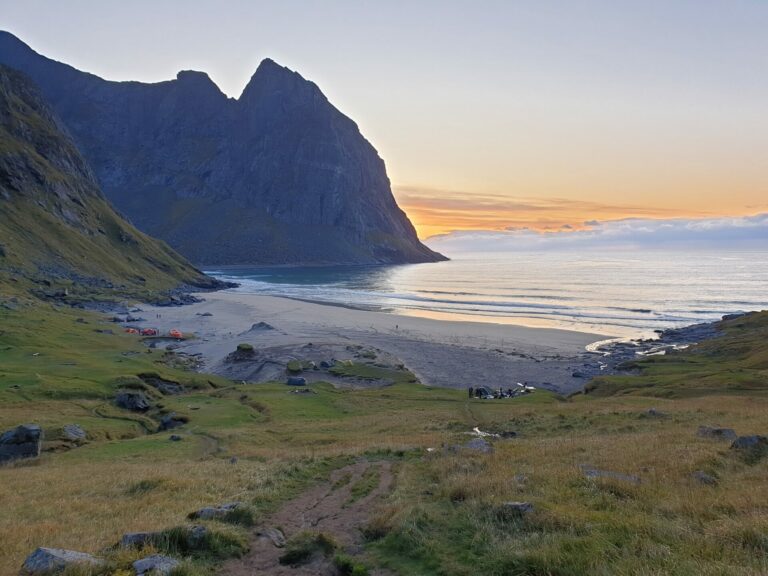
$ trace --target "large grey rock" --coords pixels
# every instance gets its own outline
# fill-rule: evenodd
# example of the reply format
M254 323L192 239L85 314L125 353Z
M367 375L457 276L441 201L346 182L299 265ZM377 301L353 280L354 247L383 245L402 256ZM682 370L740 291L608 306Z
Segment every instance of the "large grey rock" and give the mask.
M21 573L25 575L45 575L58 573L63 571L69 567L81 564L94 566L102 564L102 561L89 554L70 550L39 547L27 557L22 567Z
M186 424L189 420L187 417L178 415L176 413L173 413L162 416L159 428L162 431L174 429L182 426Z
M137 576L168 576L174 569L180 565L180 562L172 557L160 555L153 555L133 562L132 566Z
M147 397L143 392L137 391L120 391L115 398L115 404L119 407L128 410L138 412L146 412L151 406L151 405Z
M760 435L753 435L749 436L741 436L734 440L731 446L732 449L745 451L746 450L768 450L768 437Z
M85 440L87 436L86 432L83 428L76 424L68 424L63 427L62 433L65 439L74 442L81 442Z
M289 377L287 380L287 385L296 386L305 386L307 382L305 378L301 377Z
M107 81L43 57L9 33L0 33L0 62L23 71L35 81L76 140L111 202L140 229L164 240L193 261L202 264L304 263L313 262L367 264L435 261L443 258L419 242L415 229L395 201L383 161L355 124L334 107L315 84L268 59L261 63L238 100L227 98L204 72L180 71L175 80L153 84ZM178 208L182 204L188 208L183 219L178 217Z
M276 528L266 528L259 531L257 535L261 538L265 538L271 541L274 546L278 548L283 548L286 544L286 540L285 536L282 531Z
M709 438L719 440L732 440L736 439L737 435L733 429L713 426L700 426L697 431L697 436L704 438Z
M0 435L0 463L8 462L16 459L35 458L40 455L43 433L41 427L35 424L24 424L12 429L8 430Z

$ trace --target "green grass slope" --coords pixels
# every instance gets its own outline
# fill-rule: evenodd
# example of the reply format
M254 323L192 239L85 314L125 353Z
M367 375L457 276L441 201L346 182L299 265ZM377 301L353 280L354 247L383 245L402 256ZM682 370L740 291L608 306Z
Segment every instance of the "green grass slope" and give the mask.
M609 396L619 394L629 394L662 397L675 397L698 396L710 394L738 394L761 395L768 393L768 311L749 314L720 322L721 336L678 352L660 356L652 356L631 364L641 372L635 376L616 376L596 378L586 388L587 393L593 396Z
M183 283L201 287L215 287L216 281L204 275L166 245L141 233L117 214L102 195L91 172L69 137L63 132L34 87L22 74L0 66L0 286L10 291L45 283L67 288L74 295L92 295L97 292L110 292L147 297L158 291L167 290Z

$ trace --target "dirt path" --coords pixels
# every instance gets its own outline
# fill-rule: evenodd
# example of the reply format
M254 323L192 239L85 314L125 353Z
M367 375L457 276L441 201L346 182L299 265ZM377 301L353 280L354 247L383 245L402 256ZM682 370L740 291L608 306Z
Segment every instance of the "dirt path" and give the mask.
M280 565L279 558L286 551L275 543L283 534L286 540L304 531L321 532L333 538L344 552L353 556L362 552L362 535L360 530L369 519L373 503L391 489L393 478L390 461L370 462L362 460L333 472L329 481L313 487L285 505L264 523L255 529L249 553L243 558L227 562L220 571L220 576L254 576L259 575L330 576L336 573L329 560L316 560L306 565L295 567ZM383 576L388 572L376 571L371 574Z

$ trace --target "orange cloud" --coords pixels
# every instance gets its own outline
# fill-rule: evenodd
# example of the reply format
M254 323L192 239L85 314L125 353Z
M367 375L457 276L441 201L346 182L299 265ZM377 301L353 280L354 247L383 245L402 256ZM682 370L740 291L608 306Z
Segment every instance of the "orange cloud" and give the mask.
M667 218L712 216L711 212L684 209L644 207L628 204L605 204L597 202L559 198L515 198L499 194L475 194L466 192L407 186L396 186L394 190L400 206L406 211L422 238L457 230L501 230L513 228L529 228L537 230L580 229L585 227L585 222L596 219L613 220L632 217L639 218Z

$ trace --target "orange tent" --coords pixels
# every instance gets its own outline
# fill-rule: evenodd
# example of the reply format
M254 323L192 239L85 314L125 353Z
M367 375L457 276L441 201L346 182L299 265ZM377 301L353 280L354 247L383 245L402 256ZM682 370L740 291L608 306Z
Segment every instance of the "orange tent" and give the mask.
M177 329L171 329L169 333L171 337L179 339L183 338L183 336L182 332Z

